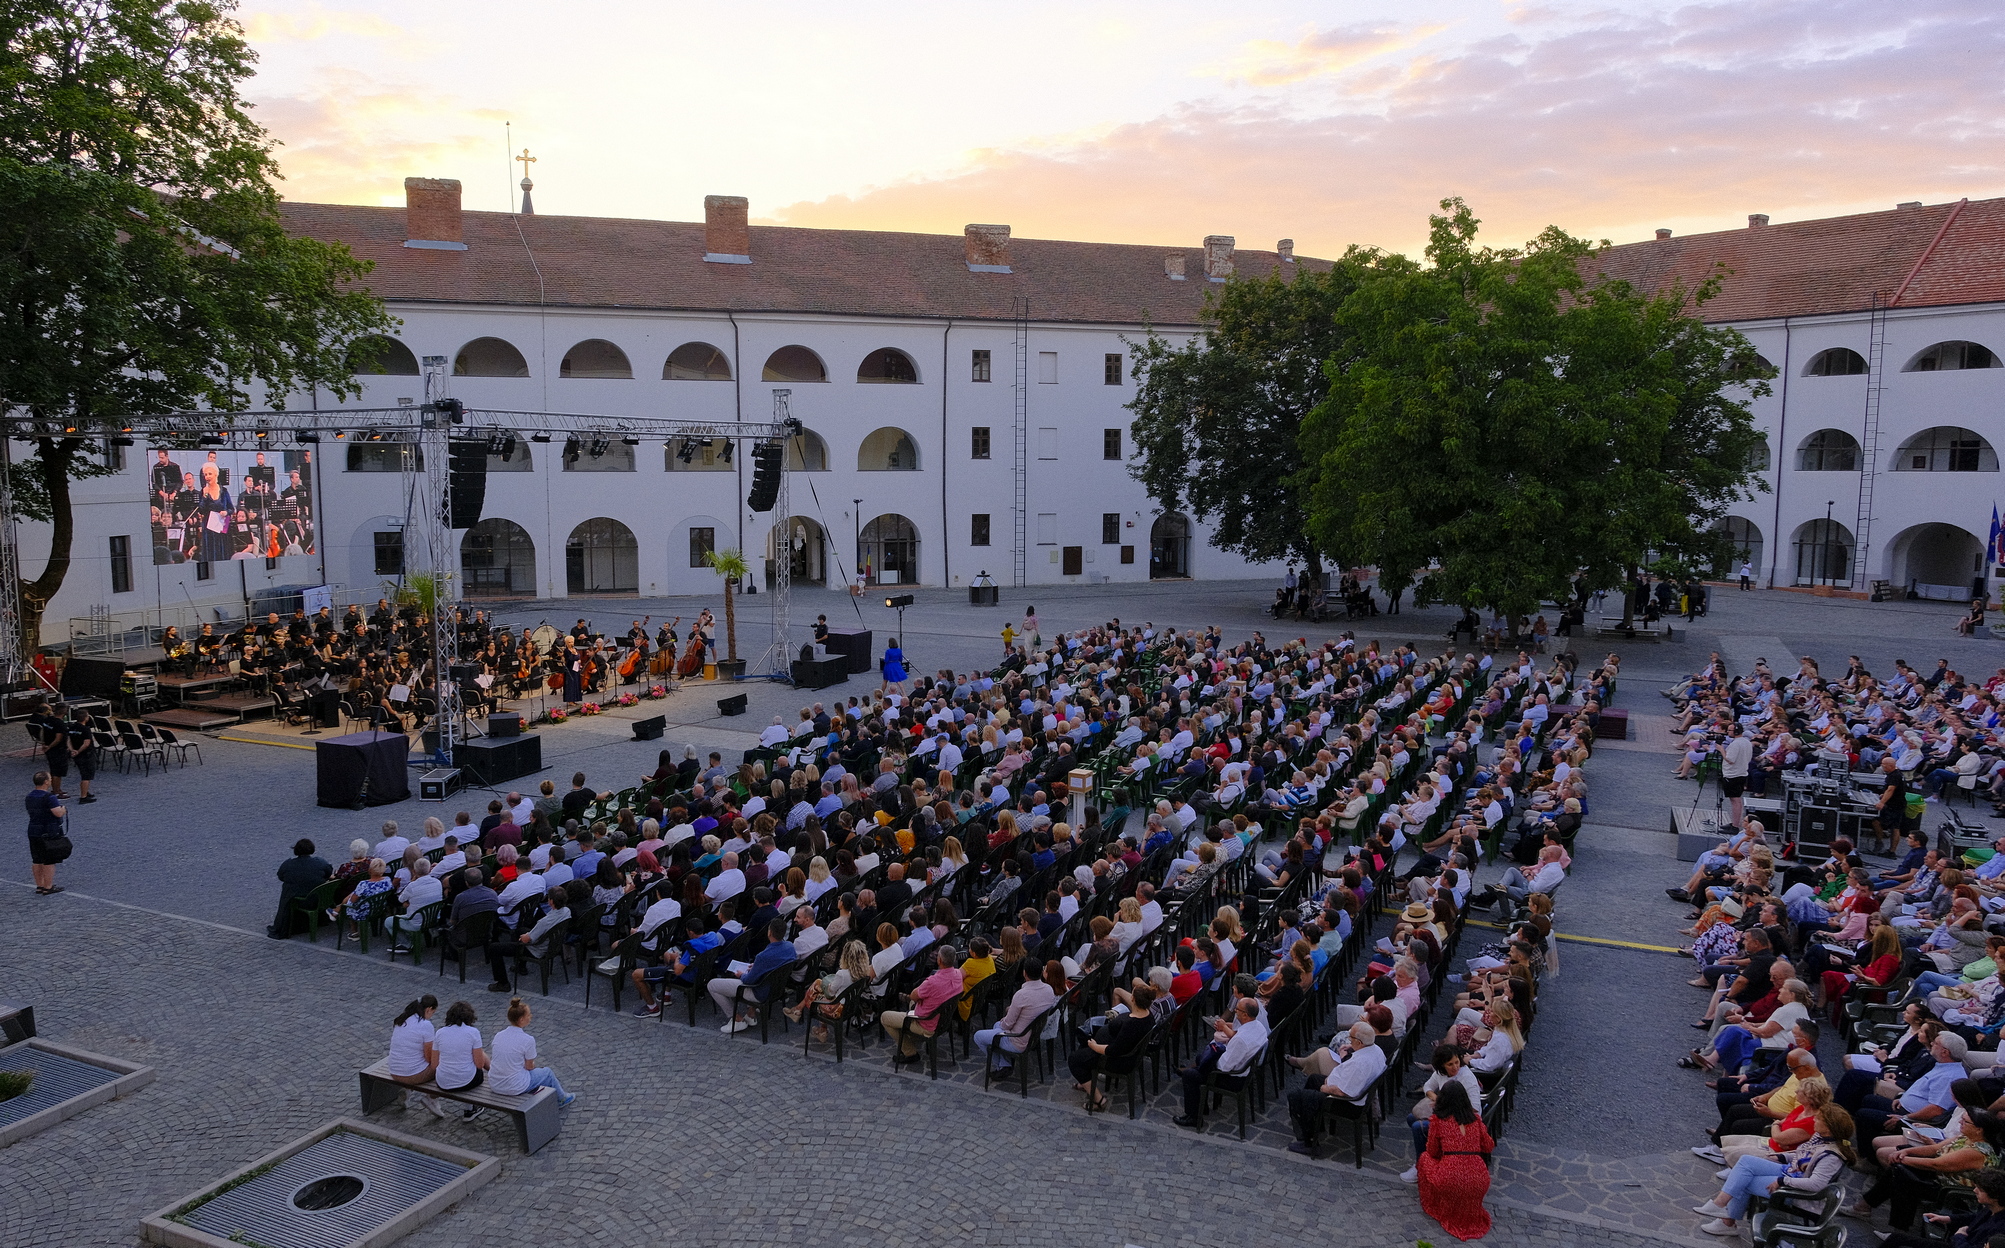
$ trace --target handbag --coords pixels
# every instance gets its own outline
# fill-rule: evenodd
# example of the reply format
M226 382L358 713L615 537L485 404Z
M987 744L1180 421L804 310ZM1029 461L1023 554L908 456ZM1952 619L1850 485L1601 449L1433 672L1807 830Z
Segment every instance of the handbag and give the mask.
M56 863L67 861L73 853L73 843L67 835L59 835L52 837L42 838L43 851L45 855L53 858Z

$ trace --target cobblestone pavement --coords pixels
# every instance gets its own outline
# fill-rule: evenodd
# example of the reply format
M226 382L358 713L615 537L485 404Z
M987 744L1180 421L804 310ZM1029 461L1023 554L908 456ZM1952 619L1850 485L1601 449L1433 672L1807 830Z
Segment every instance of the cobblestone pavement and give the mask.
M718 1034L706 999L697 1026L618 1016L559 977L533 1025L546 1059L581 1096L556 1144L523 1159L504 1124L461 1124L385 1110L379 1121L500 1155L505 1178L422 1232L424 1244L492 1242L498 1237L637 1245L671 1235L700 1243L1170 1245L1295 1243L1311 1239L1384 1246L1448 1240L1396 1178L1411 1150L1397 1115L1359 1171L1345 1142L1317 1162L1286 1154L1286 1111L1271 1098L1243 1144L1216 1118L1203 1138L1168 1125L1178 1106L1171 1078L1139 1117L1085 1115L1064 1077L982 1092L977 1064L943 1065L939 1081L891 1070L882 1039L841 1064L777 1027L771 1044ZM155 1085L6 1150L0 1170L0 1244L133 1244L142 1214L356 1105L354 1071L379 1055L395 1008L424 990L474 1001L491 1035L501 999L405 964L259 935L275 893L270 873L296 835L313 835L330 851L389 817L411 824L440 809L411 803L359 814L311 807L311 763L302 751L212 739L204 767L101 779L102 800L72 819L79 856L62 869L67 895L36 899L18 858L0 860L0 996L33 1002L50 1037L158 1067ZM1693 789L1673 780L1658 690L1716 649L1843 662L1839 636L1877 668L1946 651L1968 671L1996 665L2005 643L1934 640L1956 614L1924 604L1826 603L1784 594L1725 595L1682 643L1627 646L1622 694L1636 740L1599 751L1589 768L1595 806L1559 909L1561 931L1611 943L1566 943L1560 976L1546 984L1514 1118L1501 1145L1491 1200L1498 1244L1608 1245L1700 1241L1689 1207L1714 1188L1710 1170L1685 1152L1712 1117L1711 1095L1673 1065L1702 999L1669 952L1684 914L1657 891L1683 873L1665 830L1667 805L1691 803ZM1047 628L1175 614L1177 592L1192 619L1290 636L1306 629L1259 619L1255 595L1201 586L1038 597ZM624 726L589 721L556 731L558 769L614 778L652 765L656 744L623 741ZM938 635L939 662L968 665L997 645L943 600L913 608L907 636ZM1427 636L1447 615L1410 612L1354 625L1361 637ZM699 706L676 717L696 744L729 748L748 720L705 721ZM812 695L753 684L755 716L788 713ZM0 758L0 775L19 792L32 760Z

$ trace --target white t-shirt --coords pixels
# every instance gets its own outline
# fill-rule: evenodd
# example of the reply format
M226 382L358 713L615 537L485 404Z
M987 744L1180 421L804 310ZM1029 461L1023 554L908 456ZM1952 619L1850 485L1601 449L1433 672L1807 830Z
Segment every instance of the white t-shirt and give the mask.
M388 1056L388 1069L392 1075L408 1077L423 1074L428 1065L424 1050L426 1044L432 1042L435 1032L434 1024L421 1016L414 1015L393 1029Z
M535 1059L537 1051L534 1037L517 1026L510 1026L496 1033L490 1049L491 1062L487 1086L498 1092L506 1094L520 1094L528 1090L529 1076L524 1062Z
M479 1030L474 1025L460 1024L437 1029L433 1036L433 1043L440 1062L433 1078L439 1087L451 1090L463 1089L473 1081L477 1069L472 1058L472 1053L483 1046Z
M1808 1008L1803 1004L1793 1001L1777 1007L1771 1014L1769 1021L1781 1024L1775 1035L1761 1040L1761 1048L1779 1051L1788 1049L1792 1042L1793 1025L1809 1016Z

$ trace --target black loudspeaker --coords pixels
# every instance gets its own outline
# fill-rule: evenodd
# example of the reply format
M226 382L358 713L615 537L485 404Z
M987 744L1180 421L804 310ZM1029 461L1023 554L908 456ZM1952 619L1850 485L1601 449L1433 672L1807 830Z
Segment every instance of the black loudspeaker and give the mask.
M452 439L449 443L450 452L448 481L449 491L450 527L454 529L468 529L479 521L484 505L487 465L487 441L484 437L477 439Z
M719 699L717 703L720 714L724 716L744 715L747 711L747 705L748 695L742 693L730 697Z
M754 470L753 481L746 505L753 513L771 512L776 504L783 463L784 447L775 441L757 445L753 450Z
M60 682L61 693L66 697L76 697L114 700L120 697L125 666L122 660L73 657L65 663Z
M493 785L542 770L539 735L528 734L509 739L496 740L492 738L459 743L455 750L454 765L479 777L477 783Z
M516 737L521 734L522 716L518 713L495 713L488 716L487 729L489 737L501 738Z
M323 729L337 729L341 727L340 695L337 689L321 689L310 695L308 701L316 726Z
M635 721L633 725L633 739L637 741L654 740L662 739L665 732L665 716L655 716L650 718Z

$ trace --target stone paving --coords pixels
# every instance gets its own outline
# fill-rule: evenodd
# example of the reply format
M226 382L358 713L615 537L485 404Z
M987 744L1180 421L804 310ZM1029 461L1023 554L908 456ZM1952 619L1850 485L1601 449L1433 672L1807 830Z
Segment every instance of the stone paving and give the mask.
M558 1141L532 1159L517 1155L505 1124L461 1124L385 1110L380 1120L502 1156L505 1178L421 1233L423 1243L491 1242L500 1234L561 1242L643 1243L670 1235L705 1243L1276 1244L1330 1236L1347 1245L1448 1240L1395 1177L1411 1157L1398 1116L1358 1171L1344 1143L1319 1162L1286 1154L1286 1109L1271 1100L1244 1144L1217 1118L1202 1138L1167 1124L1178 1099L1172 1079L1132 1124L1122 1111L1088 1117L1061 1072L1019 1101L1014 1084L983 1093L975 1062L943 1067L939 1081L891 1069L883 1040L838 1066L777 1026L772 1044L718 1034L705 1002L696 1028L611 1014L599 985L590 1011L560 977L534 1023L545 1058L582 1097ZM32 897L24 862L0 862L0 995L33 1002L51 1038L157 1066L155 1086L6 1151L0 1171L0 1244L132 1244L141 1214L334 1115L357 1112L354 1071L378 1056L395 1008L423 990L462 996L456 980L352 950L264 940L277 863L302 831L336 848L390 816L410 825L441 808L409 803L359 814L311 807L311 762L300 751L212 739L204 766L101 780L102 800L72 821L79 856L63 869L65 896ZM1648 948L1568 942L1527 1054L1518 1112L1502 1141L1491 1200L1497 1244L1629 1244L1700 1241L1689 1207L1712 1189L1711 1171L1685 1152L1712 1117L1710 1094L1672 1065L1700 999L1679 959ZM1674 781L1656 690L1706 657L1756 643L1778 665L1793 647L1842 667L1841 636L1877 668L1946 651L1966 670L1987 670L2005 656L2005 644L1948 638L1953 609L1724 593L1686 641L1626 647L1622 696L1638 740L1599 751L1588 769L1596 804L1560 907L1561 931L1647 946L1672 946L1684 913L1657 890L1683 871L1663 830L1665 804L1691 801L1691 788ZM1190 620L1296 636L1307 626L1263 621L1245 588L1186 587L1038 596L1047 630L1188 610ZM971 666L999 648L974 610L923 592L905 633L935 663ZM582 764L600 784L652 765L654 750L608 719L564 725L558 776ZM1411 612L1352 625L1361 637L1430 641L1448 614ZM748 720L707 720L697 705L676 719L695 744L729 749ZM753 683L754 728L818 695ZM475 971L467 991L490 1034L500 1006ZM30 759L0 758L0 773L22 790ZM591 613L554 603L553 623Z

